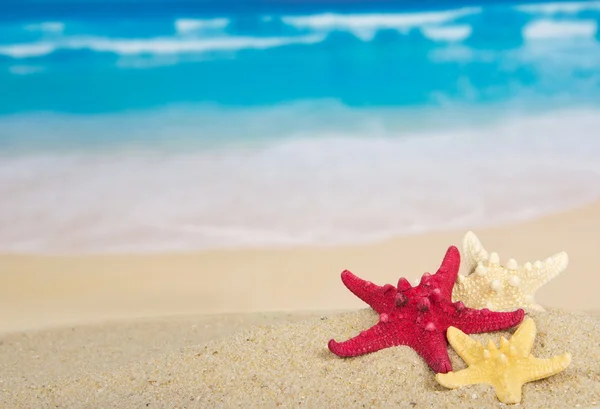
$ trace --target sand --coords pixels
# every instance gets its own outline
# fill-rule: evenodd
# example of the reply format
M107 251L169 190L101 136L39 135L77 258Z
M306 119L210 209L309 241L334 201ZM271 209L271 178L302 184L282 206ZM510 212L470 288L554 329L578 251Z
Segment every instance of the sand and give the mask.
M437 269L448 246L453 244L459 246L466 231L461 230L398 238L378 243L351 246L229 250L176 254L77 256L0 255L0 331L13 331L56 326L127 319L176 315L261 312L267 311L342 310L363 308L364 304L341 285L340 272L346 268L376 283L396 283L400 275L413 280L425 272ZM597 244L600 240L600 201L582 208L528 222L474 231L487 248L499 252L502 263L512 256L521 263L543 259L552 254L563 250L569 252L570 264L566 271L546 285L536 298L542 305L574 311L599 311Z
M292 323L289 316L262 316L263 320L283 320L287 323L252 326L216 340L203 343L203 318L174 319L125 325L121 324L44 332L4 338L2 367L10 369L2 375L0 407L21 408L52 407L64 408L149 407L155 408L280 407L376 407L422 408L434 407L488 408L502 406L489 386L477 385L455 390L446 389L436 383L433 373L420 357L408 347L391 348L357 358L347 359L338 358L326 349L329 338L344 339L377 322L378 316L369 308L354 312L307 318ZM574 355L571 365L561 374L523 386L523 408L561 408L592 407L600 403L600 320L584 314L552 310L545 313L533 312L529 314L537 323L538 333L532 353L540 358L549 357L569 351ZM481 342L491 339L498 343L501 335L509 336L514 330L472 335ZM464 362L449 348L454 370L465 368ZM237 318L236 325L252 324ZM13 351L9 359L6 351Z
M226 250L179 254L145 254L77 256L0 255L0 408L192 407L385 407L500 407L491 388L482 385L451 391L436 384L432 372L413 351L405 347L392 348L355 359L340 359L326 351L329 338L343 339L371 326L377 317L343 286L338 273L347 268L379 284L396 282L400 275L413 280L426 271L435 271L449 244L460 246L465 230L402 237L373 244L347 246ZM501 262L512 256L521 262L539 260L561 250L569 252L569 269L538 291L537 300L551 310L547 313L532 313L540 330L533 353L544 358L567 351L573 353L573 364L562 374L524 386L523 407L594 407L600 403L600 299L598 292L597 244L600 238L600 203L523 223L475 230L487 249L500 252ZM465 365L451 352L455 369ZM499 340L500 332L477 338Z

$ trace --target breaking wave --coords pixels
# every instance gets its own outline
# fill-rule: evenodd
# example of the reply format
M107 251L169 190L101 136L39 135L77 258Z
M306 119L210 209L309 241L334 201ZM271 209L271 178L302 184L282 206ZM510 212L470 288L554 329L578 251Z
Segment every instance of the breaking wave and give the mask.
M600 116L595 109L562 110L541 115L505 117L477 126L454 126L425 131L373 123L371 114L344 110L322 114L328 123L337 116L340 122L328 131L321 126L313 130L297 127L286 139L276 126L277 118L307 116L303 109L290 107L290 112L253 111L227 114L224 118L251 133L257 121L271 125L278 138L267 143L249 144L248 135L229 148L152 147L153 143L168 140L157 134L197 137L199 133L211 134L205 118L215 118L215 113L148 113L146 117L84 118L45 118L42 132L27 118L2 121L2 128L33 136L51 130L53 135L93 138L94 132L110 133L118 144L139 134L141 144L112 151L57 151L58 143L51 143L55 151L3 156L0 165L0 251L29 252L108 252L180 251L226 247L363 242L435 230L484 226L523 220L575 206L600 198L600 144L596 130L600 128Z
M67 21L8 22L0 29L0 55L14 59L43 58L61 50L90 50L100 53L115 53L120 55L143 54L172 54L228 52L250 49L266 49L291 44L318 44L337 32L347 32L364 41L371 41L380 32L393 30L405 35L412 30L420 30L425 37L433 41L452 43L472 40L471 45L477 43L476 37L490 39L501 30L511 30L505 23L514 20L526 20L521 34L525 39L592 38L597 35L600 18L600 2L578 3L549 3L499 8L471 7L452 10L393 13L370 13L356 14L328 13L305 15L277 15L261 14L242 16L235 15L209 18L182 18L154 22L121 20L116 17L112 20L84 21L71 20ZM503 15L505 27L489 25L489 16ZM584 17L580 17L581 12L589 12Z

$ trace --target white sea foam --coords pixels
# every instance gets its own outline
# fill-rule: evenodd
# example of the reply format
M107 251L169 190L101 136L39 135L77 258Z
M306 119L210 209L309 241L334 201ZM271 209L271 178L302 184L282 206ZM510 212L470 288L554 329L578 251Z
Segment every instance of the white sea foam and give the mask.
M422 29L423 34L428 38L435 41L441 41L454 42L463 41L471 35L472 31L472 27L468 25L451 25L453 26L430 27L426 27Z
M144 39L113 39L98 37L68 37L60 40L18 44L0 46L0 54L16 58L26 58L46 55L60 49L80 50L85 49L103 52L111 52L123 55L150 54L198 53L216 51L234 51L244 49L262 49L297 43L313 43L322 41L323 35L308 35L288 38L280 37L263 38L245 37L217 37L204 39L196 38L190 39L171 37Z
M9 56L15 58L23 58L47 55L55 51L56 47L54 43L43 41L45 42L28 43L5 45L0 46L0 55L4 55Z
M63 22L41 22L43 23L32 24L28 24L24 26L25 30L30 31L40 31L48 33L61 33L64 31L65 25Z
M464 35L465 27L460 27L460 35L457 26L451 28L439 27L440 24L448 23L462 16L480 13L482 8L475 7L436 12L402 13L370 14L342 14L328 13L312 15L282 17L282 22L300 29L307 29L317 32L328 32L336 30L348 31L365 41L371 40L379 29L393 29L405 33L414 28L428 28L432 36L443 36L445 41L453 36Z
M528 40L553 39L582 38L593 38L598 30L597 22L593 20L563 21L538 20L528 23L523 29L523 37Z
M328 131L314 132L253 147L212 151L189 149L180 152L128 150L112 153L83 153L5 154L0 161L0 251L35 252L103 252L188 250L220 247L355 242L441 229L467 228L526 219L600 198L600 143L596 134L600 126L600 116L596 110L549 113L540 117L514 118L476 128L451 128L422 134L386 128L367 121L364 128L341 135ZM111 133L103 119L66 118L59 127L45 119L39 132L82 132L86 127L98 133ZM193 124L196 117L191 111L187 129L176 115L169 129L163 117L163 133L170 136L192 131L194 137L201 137L207 128ZM240 117L231 112L224 116L246 131L260 121L263 129L272 122L256 113ZM3 119L3 131L34 133L35 122L23 118L19 124ZM150 137L134 120L128 127L117 127L129 138L132 130ZM147 129L156 129L153 114Z
M182 34L187 34L209 29L221 29L226 27L229 23L229 19L224 18L206 19L188 19L182 18L176 20L174 24L177 33Z
M350 30L375 29L402 29L406 30L415 27L449 22L465 15L476 14L481 12L481 8L476 7L437 12L405 13L383 14L338 14L330 13L302 16L284 16L281 21L298 28L309 28L315 30L327 30L346 29Z
M517 10L528 13L535 14L576 14L583 11L592 10L600 10L600 1L589 1L585 2L559 2L536 4L528 4L518 5L514 7Z

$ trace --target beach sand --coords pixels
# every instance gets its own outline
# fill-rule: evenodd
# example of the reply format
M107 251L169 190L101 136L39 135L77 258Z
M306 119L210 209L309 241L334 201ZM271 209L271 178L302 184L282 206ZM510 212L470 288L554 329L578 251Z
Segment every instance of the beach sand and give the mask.
M142 323L118 324L6 337L3 342L2 367L9 371L2 374L0 406L14 408L56 407L63 408L150 407L154 408L281 407L337 408L346 407L393 407L404 408L443 407L477 408L502 407L490 386L476 385L450 391L436 383L433 373L421 358L408 347L391 348L357 358L341 359L329 352L325 346L330 338L345 339L376 323L379 317L369 308L354 312L309 318L307 317L272 315L248 321L224 318L222 324L239 326L234 334L207 342L204 332L225 334L213 318L208 326L203 318L175 319ZM574 355L571 365L564 371L552 377L524 385L522 408L559 408L592 407L600 403L600 320L581 313L569 313L553 310L544 313L534 312L529 314L536 322L538 332L532 352L536 357L547 358L569 351ZM509 337L515 330L472 335L482 343L492 339L497 345L501 335ZM450 354L454 370L463 369L465 365L450 347ZM261 321L276 321L284 319L284 323L248 327Z
M73 256L0 255L0 332L136 318L178 315L261 312L269 311L342 310L363 308L365 304L347 291L340 281L340 273L345 269L376 283L396 283L400 275L412 280L427 272L436 271L449 245L460 246L466 230L432 233L395 239L367 245L265 249L226 250L176 254ZM600 298L598 294L598 244L600 240L600 201L589 206L523 223L474 231L489 251L498 251L503 264L510 256L522 263L544 258L560 251L567 251L570 261L567 270L544 286L535 298L543 305L574 311L600 311Z
M0 404L1 408L70 407L276 407L412 407L499 407L492 389L481 385L451 391L439 386L423 361L409 347L392 348L354 359L339 359L325 349L329 338L341 340L371 326L377 317L340 282L340 272L346 268L378 284L395 283L401 275L411 279L436 270L449 244L460 246L464 230L404 237L367 245L273 249L227 250L180 254L76 256L0 255ZM585 207L523 223L475 230L488 250L499 251L502 263L512 256L522 263L544 258L563 249L569 253L570 263L566 271L539 290L536 300L551 310L547 313L532 313L539 331L533 353L542 358L569 351L574 355L572 365L560 375L524 386L524 407L591 407L600 404L600 320L580 311L599 314L597 247L600 237L600 202ZM497 344L501 332L476 336L480 340L493 339ZM451 352L455 370L465 365Z

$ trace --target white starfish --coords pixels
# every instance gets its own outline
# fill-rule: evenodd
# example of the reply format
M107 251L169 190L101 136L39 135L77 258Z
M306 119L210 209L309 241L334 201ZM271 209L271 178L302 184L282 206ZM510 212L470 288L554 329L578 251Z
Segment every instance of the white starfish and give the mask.
M561 252L549 257L543 261L528 262L520 265L513 259L509 259L504 266L500 264L499 254L494 252L488 253L474 233L470 231L463 238L463 259L467 267L468 276L459 275L453 290L453 301L462 301L467 307L480 309L485 308L495 311L510 311L520 308L528 308L543 311L543 307L535 302L534 295L539 288L565 270L568 264L568 256L566 252Z

